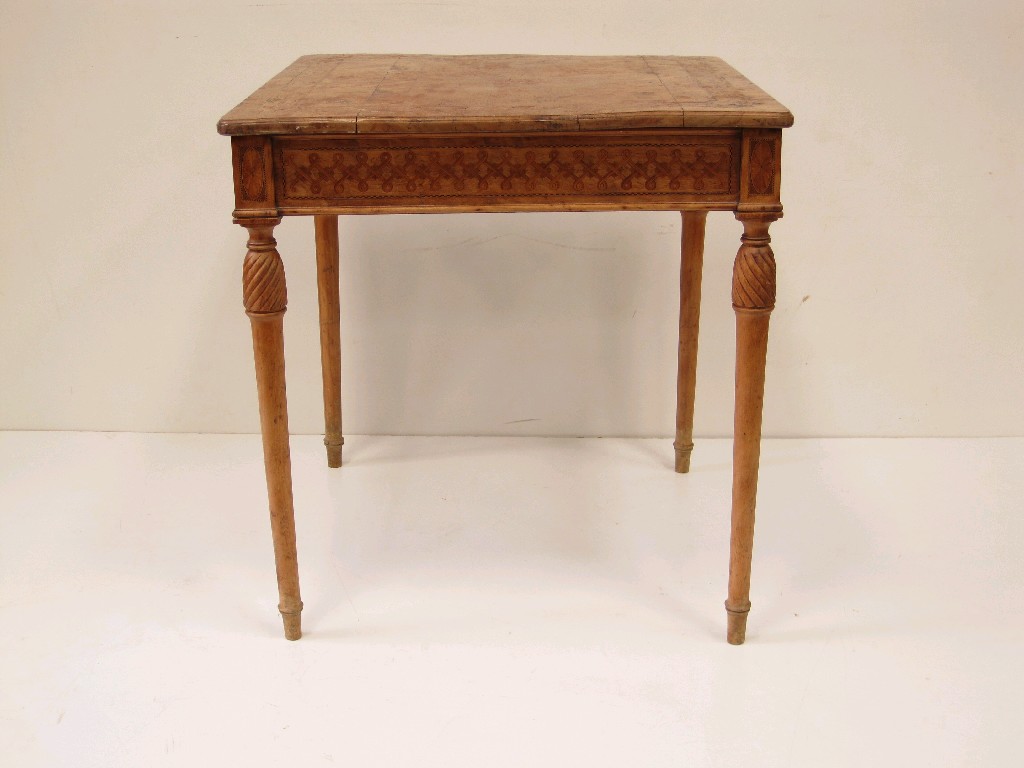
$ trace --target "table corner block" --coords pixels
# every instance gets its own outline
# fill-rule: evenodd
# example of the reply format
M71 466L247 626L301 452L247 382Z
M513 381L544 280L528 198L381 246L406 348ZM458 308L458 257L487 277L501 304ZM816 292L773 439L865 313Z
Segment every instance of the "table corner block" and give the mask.
M273 155L273 143L269 135L231 135L231 142L235 206L234 216L236 220L244 218L270 218L278 216L274 178Z

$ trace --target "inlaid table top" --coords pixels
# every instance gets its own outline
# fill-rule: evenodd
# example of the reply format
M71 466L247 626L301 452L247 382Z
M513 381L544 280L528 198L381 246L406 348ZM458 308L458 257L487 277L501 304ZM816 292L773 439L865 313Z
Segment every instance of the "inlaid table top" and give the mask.
M794 118L787 109L723 61L715 57L475 55L458 56L350 54L302 56L224 116L217 129L226 135L295 134L571 131L659 128L778 128L791 126Z

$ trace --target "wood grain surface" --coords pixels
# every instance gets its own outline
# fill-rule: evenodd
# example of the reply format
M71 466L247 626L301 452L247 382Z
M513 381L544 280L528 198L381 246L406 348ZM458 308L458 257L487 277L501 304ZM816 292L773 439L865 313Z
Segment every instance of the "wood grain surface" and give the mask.
M794 120L788 110L722 60L715 57L474 55L462 56L354 54L303 56L222 117L217 127L222 134L435 133L707 127L788 127Z

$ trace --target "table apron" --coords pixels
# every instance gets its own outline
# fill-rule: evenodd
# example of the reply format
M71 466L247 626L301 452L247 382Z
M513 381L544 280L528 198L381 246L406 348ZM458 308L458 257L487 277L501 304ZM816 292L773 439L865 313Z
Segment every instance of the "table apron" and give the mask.
M781 131L761 129L659 130L521 134L237 136L232 141L235 171L236 217L345 213L395 213L629 210L728 210L778 207Z
M687 202L727 203L738 198L739 136L732 134L595 136L591 135L480 137L360 137L332 139L284 138L274 140L275 178L279 207L293 209L320 206L375 209L408 206L421 208L457 206L490 211L508 206L546 210L574 205L621 207L626 204L675 206Z

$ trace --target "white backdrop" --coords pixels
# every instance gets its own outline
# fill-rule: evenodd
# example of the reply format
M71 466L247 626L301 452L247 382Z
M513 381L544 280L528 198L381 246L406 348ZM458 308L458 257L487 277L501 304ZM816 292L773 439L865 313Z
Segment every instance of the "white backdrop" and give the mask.
M0 200L4 225L0 248L0 428L226 432L258 430L248 325L239 296L245 232L233 225L228 140L214 131L219 116L300 54L334 52L700 54L722 56L790 108L797 124L785 134L783 196L788 215L772 228L781 284L769 353L765 430L767 435L1024 435L1021 223L1024 17L1020 2L750 2L483 0L292 3L193 2L107 3L4 0L0 8ZM341 228L343 386L346 433L609 435L670 435L673 428L680 221L676 213L343 217ZM727 213L709 216L696 425L700 435L731 434L733 325L728 279L741 228ZM315 281L310 220L289 218L276 231L288 271L287 359L293 432L321 430Z

